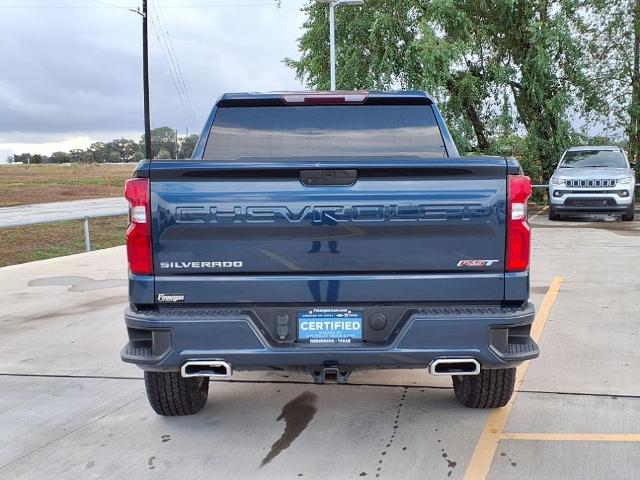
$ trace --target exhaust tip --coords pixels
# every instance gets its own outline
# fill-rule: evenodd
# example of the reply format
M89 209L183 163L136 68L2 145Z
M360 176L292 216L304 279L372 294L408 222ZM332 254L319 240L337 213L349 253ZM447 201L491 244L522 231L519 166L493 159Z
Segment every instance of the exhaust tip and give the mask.
M448 375L478 375L480 372L480 365L478 361L472 358L441 358L433 361L430 363L428 370L431 375L439 376Z
M232 368L230 364L223 360L198 360L196 361L188 361L183 364L181 368L181 375L186 378L195 377L226 378L231 378L232 374Z

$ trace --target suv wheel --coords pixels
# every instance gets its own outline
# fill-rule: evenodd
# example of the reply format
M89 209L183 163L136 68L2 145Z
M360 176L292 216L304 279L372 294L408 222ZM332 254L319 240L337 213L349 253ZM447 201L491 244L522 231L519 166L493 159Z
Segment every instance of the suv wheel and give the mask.
M560 218L560 216L556 211L554 207L550 205L548 211L548 216L549 220L553 221L561 219Z
M623 214L622 219L624 221L632 221L634 220L635 212L635 206L632 204L627 211Z
M172 416L191 415L200 411L206 403L208 395L209 378L203 377L183 378L179 372L149 372L145 371L144 376L147 395L150 405L157 414L165 416Z
M457 400L466 407L471 408L496 408L505 406L511 399L514 389L516 374L516 368L509 368L505 369L482 369L478 375L453 376L453 387Z

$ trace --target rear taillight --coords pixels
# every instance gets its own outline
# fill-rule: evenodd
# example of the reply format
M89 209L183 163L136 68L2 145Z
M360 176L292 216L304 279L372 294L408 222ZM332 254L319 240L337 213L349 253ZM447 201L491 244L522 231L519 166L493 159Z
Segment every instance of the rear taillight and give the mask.
M125 197L129 204L129 225L126 231L127 250L129 269L132 274L143 275L149 275L153 274L153 268L151 244L150 217L149 186L149 180L145 178L137 178L128 180L125 184Z
M511 272L524 271L529 268L530 258L530 228L527 221L527 202L532 193L532 187L530 178L522 175L513 175L508 177L508 185L507 224L506 271Z

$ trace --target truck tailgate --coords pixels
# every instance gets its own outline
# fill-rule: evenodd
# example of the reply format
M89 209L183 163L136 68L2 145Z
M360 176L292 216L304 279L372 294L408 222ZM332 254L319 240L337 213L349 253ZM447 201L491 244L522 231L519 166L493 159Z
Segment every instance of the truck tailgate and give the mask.
M156 292L185 294L190 301L203 303L319 301L315 290L308 282L342 282L338 289L321 300L347 302L384 300L385 294L397 301L456 300L497 301L503 299L505 242L506 160L497 157L423 159L366 159L333 161L254 159L231 162L209 161L155 161L150 164L152 227ZM326 180L301 181L301 176L321 177Z

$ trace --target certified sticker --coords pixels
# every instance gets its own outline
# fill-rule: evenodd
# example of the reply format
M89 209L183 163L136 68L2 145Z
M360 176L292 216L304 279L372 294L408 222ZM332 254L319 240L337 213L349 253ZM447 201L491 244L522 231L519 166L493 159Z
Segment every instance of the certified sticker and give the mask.
M298 312L298 341L312 343L349 343L362 340L363 322L363 312L344 308L315 308L308 310Z

